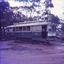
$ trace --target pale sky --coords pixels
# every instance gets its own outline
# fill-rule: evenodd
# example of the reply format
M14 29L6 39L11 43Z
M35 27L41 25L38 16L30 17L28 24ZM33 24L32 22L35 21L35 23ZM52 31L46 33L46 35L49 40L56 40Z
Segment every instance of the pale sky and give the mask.
M51 13L55 14L56 15L61 19L64 19L64 15L62 14L64 10L64 0L52 0L52 2L54 6L55 7L51 9ZM19 6L26 5L24 3L15 1L13 0L5 0L7 1L11 4L9 5L13 7L15 6ZM45 0L40 0L43 2ZM29 3L30 5L32 4L30 3ZM43 9L43 4L42 7ZM28 5L28 4L27 3L27 5Z

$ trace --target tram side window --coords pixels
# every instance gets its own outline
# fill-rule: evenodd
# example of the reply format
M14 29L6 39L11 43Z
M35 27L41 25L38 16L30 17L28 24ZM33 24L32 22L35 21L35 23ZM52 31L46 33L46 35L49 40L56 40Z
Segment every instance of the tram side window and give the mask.
M30 26L27 26L27 31L30 31Z
M49 31L52 31L50 28Z
M7 28L7 32L9 32L9 28Z
M20 28L16 27L16 31L18 31L18 29Z
M13 31L15 31L15 28L13 28Z
M19 31L22 31L22 27L19 27Z
M24 25L23 30L24 31L26 31L26 27Z

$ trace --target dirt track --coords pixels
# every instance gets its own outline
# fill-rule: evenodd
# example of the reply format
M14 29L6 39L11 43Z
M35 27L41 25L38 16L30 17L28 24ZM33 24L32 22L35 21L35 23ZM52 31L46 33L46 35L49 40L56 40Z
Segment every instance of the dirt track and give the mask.
M0 44L0 64L64 64L64 44L60 43L56 44L57 42L55 44L55 41L53 45L36 44L32 44L24 43L21 42L21 43L16 42L16 43L13 41L1 41Z

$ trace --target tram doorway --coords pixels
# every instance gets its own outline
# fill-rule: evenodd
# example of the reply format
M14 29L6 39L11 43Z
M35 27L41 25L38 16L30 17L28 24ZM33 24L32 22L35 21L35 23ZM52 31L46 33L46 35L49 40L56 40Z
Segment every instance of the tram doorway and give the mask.
M42 38L47 38L47 25L43 25L42 28Z

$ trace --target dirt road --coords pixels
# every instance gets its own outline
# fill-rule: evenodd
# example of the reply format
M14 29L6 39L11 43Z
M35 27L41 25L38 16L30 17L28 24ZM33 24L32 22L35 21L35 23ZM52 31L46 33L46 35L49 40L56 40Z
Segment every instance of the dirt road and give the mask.
M54 41L54 44L50 45L38 44L32 44L21 42L22 43L11 41L1 41L0 44L0 64L64 64L64 44L62 43L55 44L58 42L55 43Z

